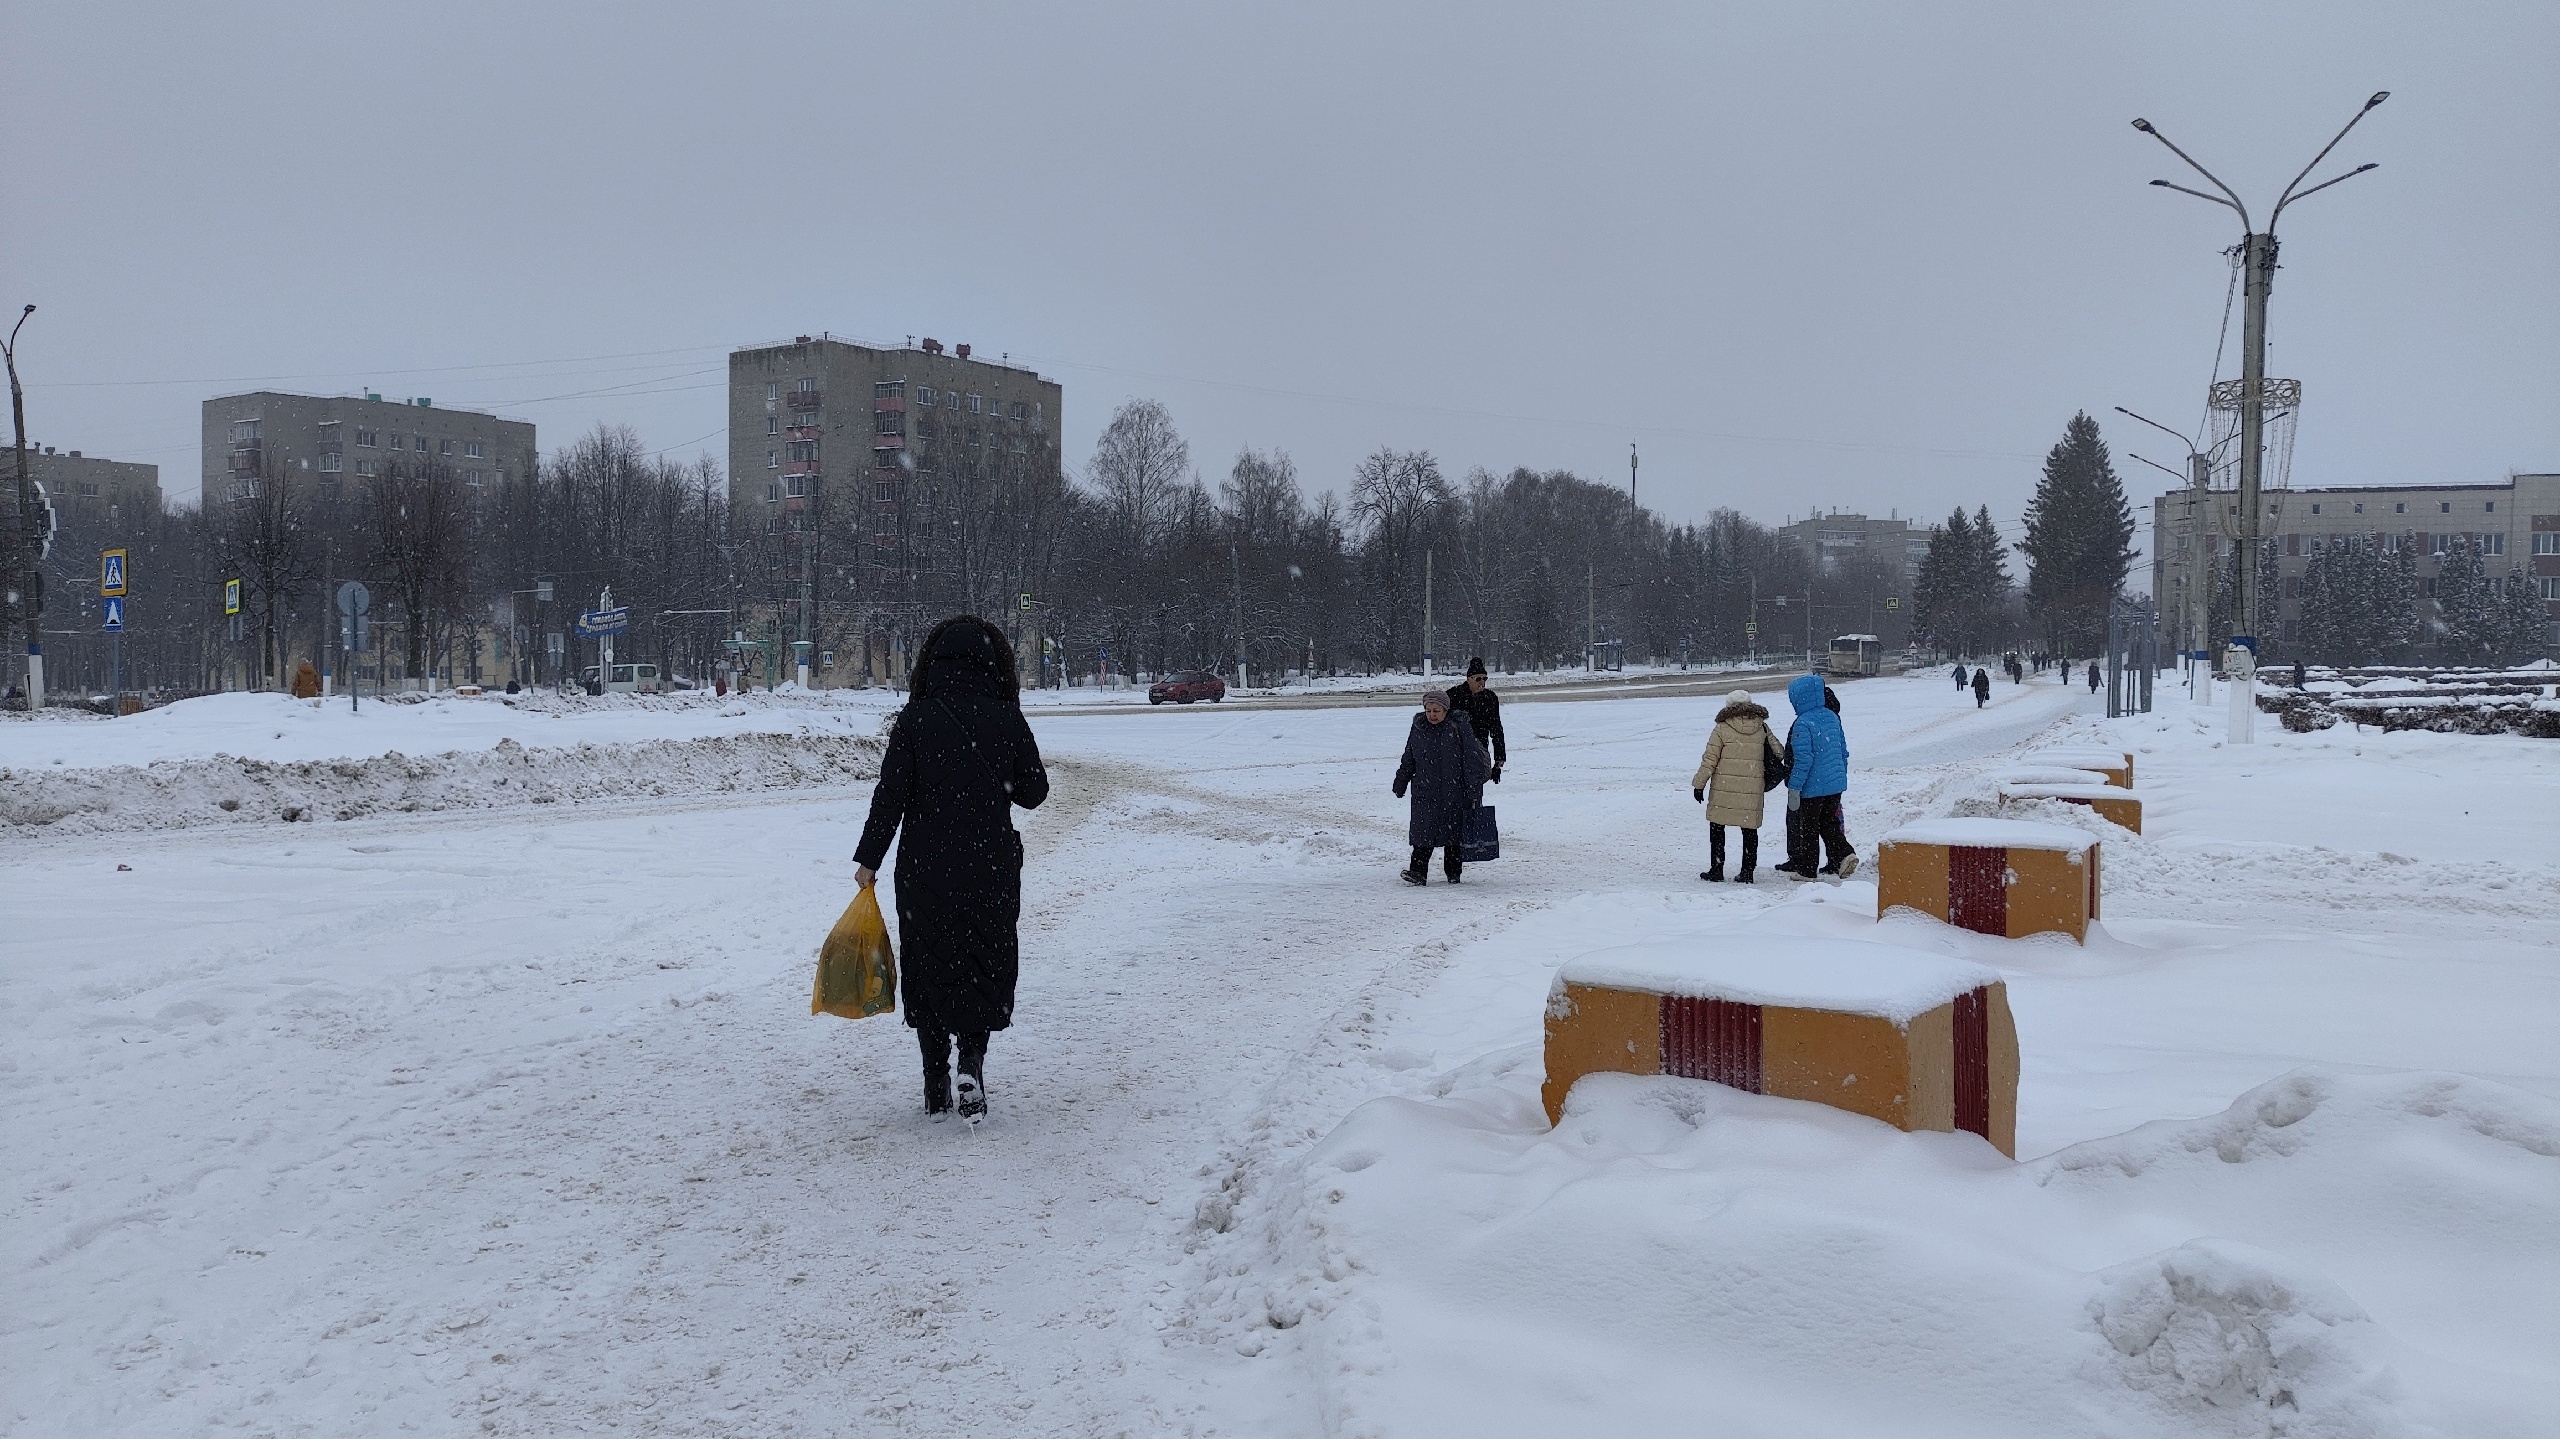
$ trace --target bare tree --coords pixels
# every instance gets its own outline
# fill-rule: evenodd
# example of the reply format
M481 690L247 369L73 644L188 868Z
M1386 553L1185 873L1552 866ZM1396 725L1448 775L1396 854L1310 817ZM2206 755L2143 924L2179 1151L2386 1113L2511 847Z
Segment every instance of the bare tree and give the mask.
M257 471L232 475L227 494L207 507L220 509L211 528L217 556L228 576L242 581L244 607L255 617L260 639L259 688L273 688L281 668L280 630L290 615L295 601L306 592L318 575L318 552L306 495L296 473L271 457Z
M1420 556L1441 508L1453 495L1433 456L1423 451L1400 452L1382 447L1362 462L1355 474L1352 505L1353 518L1360 524L1375 586L1372 610L1382 663L1399 663L1411 648L1405 641L1408 621L1418 634L1423 566Z
M467 506L460 483L449 467L423 460L412 463L385 462L371 484L373 559L402 615L405 673L413 678L426 671L433 625L440 619L448 625L466 602Z

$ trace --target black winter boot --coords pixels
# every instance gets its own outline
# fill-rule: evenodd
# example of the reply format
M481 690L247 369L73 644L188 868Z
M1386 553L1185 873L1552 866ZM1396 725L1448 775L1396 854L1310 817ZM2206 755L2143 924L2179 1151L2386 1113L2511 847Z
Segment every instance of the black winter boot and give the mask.
M1709 870L1701 872L1700 878L1706 882L1720 883L1724 881L1724 869L1726 848L1724 826L1710 823L1710 839L1711 863Z
M927 1115L937 1119L950 1112L953 1106L952 1085L950 1070L951 1035L947 1032L936 1028L919 1027L915 1030L922 1056L925 1102Z
M1414 849L1408 866L1398 876L1410 884L1420 886L1428 884L1429 848Z
M988 1108L983 1072L988 1036L984 1031L959 1035L959 1073L957 1085L957 1106L960 1117L975 1126L986 1116Z

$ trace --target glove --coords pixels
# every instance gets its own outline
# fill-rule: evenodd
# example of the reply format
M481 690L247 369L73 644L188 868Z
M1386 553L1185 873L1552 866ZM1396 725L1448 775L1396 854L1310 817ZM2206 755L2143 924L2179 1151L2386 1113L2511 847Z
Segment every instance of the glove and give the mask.
M1402 783L1396 783L1390 786L1394 796L1400 799L1405 797L1406 791L1406 786Z
M1801 808L1802 792L1794 787L1789 787L1787 791L1787 806L1790 811L1795 811Z
M1693 788L1693 801L1703 803L1706 797L1706 791L1702 788Z
M1491 769L1490 777L1491 783L1500 784L1502 777L1502 767L1499 763Z

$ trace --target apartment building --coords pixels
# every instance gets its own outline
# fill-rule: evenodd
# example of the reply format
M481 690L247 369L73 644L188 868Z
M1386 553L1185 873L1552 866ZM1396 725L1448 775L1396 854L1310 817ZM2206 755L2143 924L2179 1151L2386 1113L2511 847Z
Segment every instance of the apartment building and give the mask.
M1930 526L1917 526L1896 516L1881 518L1833 512L1782 525L1778 532L1802 546L1821 574L1831 575L1856 558L1871 557L1889 567L1889 573L1899 575L1900 595L1911 595L1920 562L1936 529Z
M271 469L309 476L322 500L340 497L350 480L360 485L386 465L439 465L472 490L486 490L533 472L538 456L535 424L478 411L436 406L429 396L386 401L381 395L317 396L261 391L210 399L202 403L202 495L208 503L234 496L243 482Z
M86 456L79 450L60 452L53 447L30 445L28 449L29 475L44 488L63 524L92 527L159 514L164 504L156 465Z
M730 354L730 498L741 534L770 537L763 549L766 621L776 634L797 638L807 618L814 684L887 682L904 675L904 654L949 586L953 521L975 487L1007 476L1055 470L1058 460L1062 387L1029 368L975 356L967 343L947 348L931 338L900 346L869 346L821 334L739 349Z
M2311 488L2265 492L2265 531L2278 545L2279 588L2276 638L2291 638L2299 627L2302 575L2311 557L2339 544L2366 545L2389 552L2408 546L2416 556L2422 615L2430 609L2441 556L2450 542L2464 534L2476 539L2490 573L2501 576L2517 565L2535 579L2560 643L2560 474L2515 474L2502 481L2482 484ZM2164 624L2174 624L2189 593L2198 543L2215 561L2228 552L2238 521L2237 495L2215 490L2200 507L2188 491L2178 489L2153 499L2152 593L2160 600Z

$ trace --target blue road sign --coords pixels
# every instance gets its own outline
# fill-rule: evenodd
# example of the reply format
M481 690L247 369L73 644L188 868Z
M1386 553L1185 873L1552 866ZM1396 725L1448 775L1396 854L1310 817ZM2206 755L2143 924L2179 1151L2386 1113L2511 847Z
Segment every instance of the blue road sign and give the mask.
M629 607L617 607L609 610L582 612L575 621L575 630L582 637L594 638L621 633L629 627Z
M100 591L103 596L124 596L127 591L127 551L123 549L102 550Z
M103 631L108 632L120 632L124 627L124 600L120 597L108 597L103 600Z

